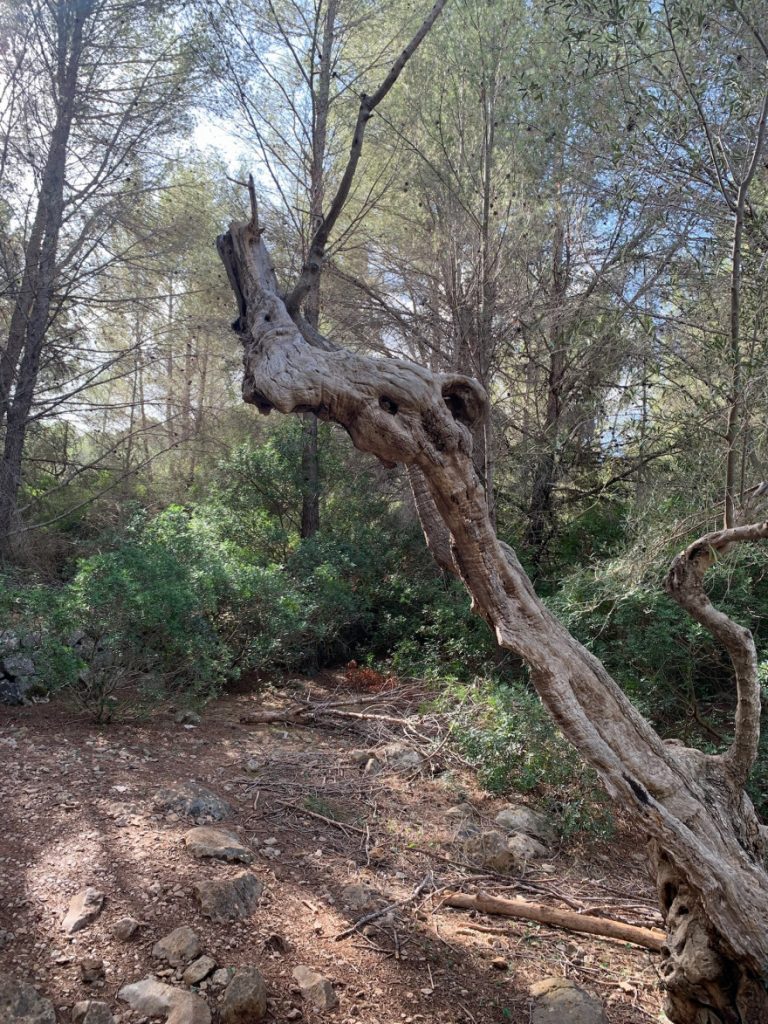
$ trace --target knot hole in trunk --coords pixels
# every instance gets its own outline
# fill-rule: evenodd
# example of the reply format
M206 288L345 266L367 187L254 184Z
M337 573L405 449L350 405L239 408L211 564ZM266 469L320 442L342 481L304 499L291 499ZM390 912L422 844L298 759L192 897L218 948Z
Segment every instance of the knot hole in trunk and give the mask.
M469 427L473 427L484 418L486 411L486 399L485 392L477 382L467 377L452 377L444 380L441 389L443 399L453 419Z

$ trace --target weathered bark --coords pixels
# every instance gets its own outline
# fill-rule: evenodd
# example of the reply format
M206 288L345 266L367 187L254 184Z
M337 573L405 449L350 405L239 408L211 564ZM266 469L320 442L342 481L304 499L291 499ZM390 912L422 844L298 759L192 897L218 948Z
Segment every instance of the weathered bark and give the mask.
M742 786L754 754L759 698L752 636L709 605L700 582L712 551L724 551L731 543L768 537L768 523L722 532L702 539L677 558L669 577L669 593L726 643L736 671L738 704L734 744L723 755L709 755L661 740L601 665L543 606L513 552L498 540L490 522L483 489L472 464L471 429L486 413L487 396L476 382L460 375L435 373L404 360L368 358L343 350L292 319L279 293L254 207L252 221L233 224L217 243L238 301L239 315L234 325L244 344L243 397L262 412L313 413L343 425L357 447L390 465L400 462L421 472L429 490L421 505L435 512L448 532L453 565L472 596L472 608L490 624L500 644L527 661L537 692L563 734L599 773L608 791L655 842L660 879L671 874L677 880L662 899L670 937L667 959L674 967L666 979L669 1012L676 1024L734 1021L753 1024L768 1021L768 880L763 859L765 837ZM687 908L696 926L680 931L680 893L691 893Z

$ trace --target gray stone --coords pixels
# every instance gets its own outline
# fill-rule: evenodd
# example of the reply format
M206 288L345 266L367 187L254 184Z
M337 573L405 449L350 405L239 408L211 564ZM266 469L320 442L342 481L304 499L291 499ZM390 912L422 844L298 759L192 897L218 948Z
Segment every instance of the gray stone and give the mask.
M73 1024L114 1024L114 1019L107 1003L96 1000L85 1000L75 1004L72 1010L72 1020Z
M24 635L21 640L21 647L28 650L38 650L42 645L42 633L38 631L33 631Z
M470 836L463 840L462 846L464 854L470 862L487 870L502 874L517 872L521 869L523 863L518 853L510 846L509 837L495 830L488 830Z
M200 784L191 780L174 787L163 788L156 793L153 802L155 808L164 811L170 811L191 817L195 820L206 819L219 821L232 815L232 809L227 802Z
M0 653L5 654L9 654L18 650L20 641L18 635L11 630L0 631Z
M531 1024L607 1024L601 1002L578 987L572 982L563 978L553 977L544 979L530 986L529 992L534 1001L530 1018Z
M531 835L521 833L517 833L510 836L507 841L507 848L516 854L521 861L526 861L546 857L549 851L540 841Z
M180 926L155 943L152 950L153 957L165 961L171 965L176 967L185 965L196 959L202 953L203 947L201 940L192 928L188 926Z
M451 820L455 820L461 822L474 817L474 811L467 803L460 803L447 809L445 813L445 817Z
M211 1024L211 1014L206 1002L201 997L186 990L167 985L151 977L123 987L118 993L118 998L128 1003L136 1013L147 1017L166 1016L166 1024Z
M234 832L225 829L209 826L197 826L186 833L184 840L186 847L192 855L198 858L215 858L230 861L237 861L248 864L252 862L254 858L252 851L246 846Z
M341 901L344 906L356 912L363 913L373 910L377 905L379 894L376 890L363 884L352 883L345 886L341 892Z
M508 832L524 833L544 840L551 841L555 839L555 828L549 819L542 814L524 805L510 805L497 814L495 820L496 825Z
M264 887L252 873L244 872L230 879L205 881L197 883L194 888L202 913L214 921L221 923L247 918L256 906Z
M338 1005L338 999L332 987L330 980L306 965L299 965L293 970L293 975L298 984L304 999L320 1010L327 1010L332 1009Z
M18 981L9 975L0 974L0 1020L5 1024L56 1024L56 1015L51 1001L39 995L35 988L24 982Z
M111 934L120 941L128 941L135 937L141 926L139 921L129 916L118 919L111 928Z
M186 985L197 985L212 973L216 967L216 962L212 957L205 955L199 957L187 967L183 974L183 980Z
M35 675L36 671L34 661L30 658L22 654L12 654L3 658L2 663L2 669L5 675L13 679L21 677L27 677Z
M89 886L75 895L70 903L68 911L62 923L63 930L68 934L72 934L84 928L99 916L104 903L104 893Z
M376 757L381 761L385 762L390 769L400 772L411 771L418 771L423 767L424 759L421 753L405 743L397 741L385 745L375 751Z
M105 972L103 960L94 958L84 958L80 963L81 978L84 983L91 984L101 982L105 976Z
M356 765L359 767L364 767L372 755L372 751L369 749L352 749L347 755L351 763Z
M31 689L32 683L29 678L11 680L0 675L0 703L9 706L16 706L25 704L28 691Z
M263 1020L267 1009L267 994L264 979L260 971L254 967L244 967L236 970L226 989L219 1009L221 1024L250 1024Z
M211 977L210 980L211 985L217 988L225 987L229 982L233 973L233 969L229 968L220 968L215 971Z

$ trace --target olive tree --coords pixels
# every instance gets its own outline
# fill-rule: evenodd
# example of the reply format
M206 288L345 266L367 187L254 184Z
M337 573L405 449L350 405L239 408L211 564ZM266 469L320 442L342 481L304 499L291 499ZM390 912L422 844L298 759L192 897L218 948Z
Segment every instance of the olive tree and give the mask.
M758 541L768 536L768 522L725 529L699 538L676 558L667 577L667 592L726 647L733 663L737 695L733 743L721 754L708 754L659 737L596 658L574 638L540 601L513 550L497 538L472 456L472 438L488 412L488 397L479 383L461 374L435 372L409 361L358 355L322 335L300 315L301 301L322 264L328 239L345 201L360 155L366 124L443 7L438 3L375 94L362 96L346 172L309 249L309 256L296 284L281 290L265 244L252 182L250 221L233 223L217 243L239 306L234 326L244 348L243 397L263 414L312 412L345 428L356 447L389 465L406 465L427 542L439 565L458 574L472 597L472 610L486 620L501 645L525 660L539 697L562 733L597 771L610 795L624 807L647 837L669 941L662 950L667 1015L676 1024L763 1024L768 1018L768 882L764 858L768 831L760 822L743 788L756 756L759 736L760 694L756 653L751 634L712 606L702 583L708 567L737 543Z

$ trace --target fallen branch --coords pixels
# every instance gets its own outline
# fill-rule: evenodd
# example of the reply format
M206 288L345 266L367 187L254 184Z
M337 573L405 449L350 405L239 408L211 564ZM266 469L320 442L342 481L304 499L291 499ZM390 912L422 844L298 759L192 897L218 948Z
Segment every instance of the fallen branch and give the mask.
M280 711L263 711L252 714L241 716L239 720L241 724L269 724L273 723L306 725L311 723L320 716L386 723L407 727L413 727L418 721L421 728L430 726L417 718L404 718L395 716L348 711L320 706L316 708L301 707L297 708L290 708Z
M416 887L411 895L399 901L393 902L382 908L361 917L351 926L334 936L335 941L340 941L359 931L364 926L384 916L394 909L403 908L417 899L431 882L431 874L426 876Z
M441 904L451 907L534 921L570 930L605 936L630 942L656 952L660 951L666 939L665 933L656 929L643 928L607 919L589 916L525 901L500 898L481 893L474 895L459 893L450 893L441 898Z
M243 724L270 724L274 723L287 724L307 724L314 720L315 714L314 709L303 707L296 707L280 710L265 710L255 713L241 716L238 721Z
M281 801L279 805L285 808L290 809L302 815L310 817L345 831L351 831L361 835L366 835L366 830L352 824L331 818L293 803Z

